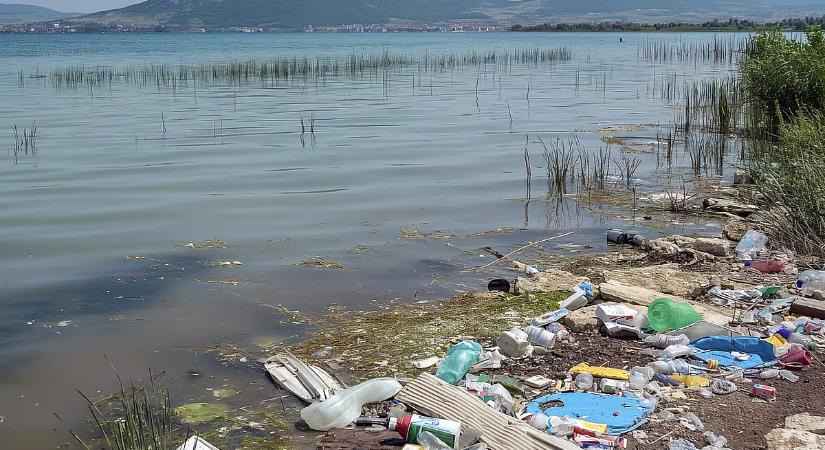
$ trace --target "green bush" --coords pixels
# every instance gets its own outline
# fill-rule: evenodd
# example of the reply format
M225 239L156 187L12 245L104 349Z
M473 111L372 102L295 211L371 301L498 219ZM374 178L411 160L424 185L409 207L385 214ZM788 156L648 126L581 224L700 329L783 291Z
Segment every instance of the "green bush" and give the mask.
M801 112L812 110L822 110L825 105L825 47L822 30L818 27L811 27L806 32L806 42L801 42L786 38L779 30L760 32L751 42L741 63L741 73L743 86L753 107L758 108L756 116L763 118L762 126L770 133L776 135L783 121L790 121Z

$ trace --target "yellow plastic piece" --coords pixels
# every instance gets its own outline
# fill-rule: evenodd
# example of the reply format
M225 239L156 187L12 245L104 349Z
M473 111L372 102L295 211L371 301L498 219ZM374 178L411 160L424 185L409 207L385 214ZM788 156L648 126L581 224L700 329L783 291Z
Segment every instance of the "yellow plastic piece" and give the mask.
M704 377L691 375L670 375L669 377L676 381L678 381L683 384L690 388L706 387L710 385L710 380Z
M619 380L629 380L629 372L625 370L598 366L591 366L586 363L580 363L569 370L570 374L588 373L596 377L603 378L607 378Z
M581 420L575 420L577 426L598 433L603 434L607 434L607 425L605 424L594 423Z
M781 336L781 335L777 333L770 337L765 339L762 340L764 340L771 343L772 344L776 347L781 347L787 345L788 345L788 341Z

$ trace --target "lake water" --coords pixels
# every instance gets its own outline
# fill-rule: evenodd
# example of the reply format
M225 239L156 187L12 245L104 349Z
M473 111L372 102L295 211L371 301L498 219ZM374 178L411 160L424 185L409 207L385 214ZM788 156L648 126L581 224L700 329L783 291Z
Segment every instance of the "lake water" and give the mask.
M676 59L649 61L641 50L654 41L676 49L713 41L712 34L514 33L437 33L429 34L208 34L0 35L0 146L9 148L0 161L0 440L5 448L44 448L72 441L53 413L82 430L85 411L75 388L96 396L115 387L105 353L124 377L144 378L148 368L164 372L175 403L209 398L206 389L230 382L244 384L246 397L272 395L272 388L255 363L241 369L220 364L205 346L218 343L249 344L261 339L295 339L305 329L270 306L317 314L333 303L368 309L373 301L444 297L458 290L482 289L489 273L468 275L460 270L490 261L474 249L490 244L507 250L561 231L575 231L561 243L587 243L602 251L605 228L631 225L620 212L593 213L577 207L569 197L560 204L546 199L546 169L538 136L546 142L576 138L592 152L606 146L599 131L610 126L649 149L661 129L638 124L668 125L680 114L662 94L662 85L728 75L730 64ZM153 64L192 65L287 56L337 58L353 53L427 55L565 47L573 53L570 60L533 64L467 65L439 72L412 67L365 74L264 82L254 80L169 87L118 80L98 86L57 87L50 76L56 69L77 66L143 67ZM632 183L641 193L662 190L658 174L687 172L690 158L680 156L668 170L657 165L651 152L630 153L642 161ZM14 125L22 131L36 123L36 153L14 152ZM529 135L532 176L530 202L526 201L524 145ZM343 264L344 271L299 265L316 257ZM215 238L223 244L204 247L187 245ZM694 231L714 232L714 223L694 225ZM197 379L186 376L190 368L205 374Z

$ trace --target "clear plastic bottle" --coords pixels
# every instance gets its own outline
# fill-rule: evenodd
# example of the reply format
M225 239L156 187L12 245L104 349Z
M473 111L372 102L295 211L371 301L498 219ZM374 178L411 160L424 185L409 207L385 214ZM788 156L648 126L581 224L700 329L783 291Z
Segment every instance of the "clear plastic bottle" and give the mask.
M684 356L690 355L694 353L694 349L688 346L684 345L676 344L678 345L671 345L664 349L661 355L663 359L674 359L679 357Z
M587 391L591 389L593 385L594 380L592 375L588 373L579 373L575 378L576 385L580 390Z
M477 361L482 350L481 345L473 341L463 341L454 345L448 350L444 359L439 366L435 376L453 385L457 384Z
M686 335L682 334L676 335L659 334L657 335L653 335L647 336L644 340L644 342L658 348L664 349L665 348L672 345L686 345L690 343L690 339Z
M807 270L799 274L796 284L797 288L801 289L805 295L809 295L814 290L825 290L825 271L819 270Z
M755 259L762 250L765 250L768 238L765 234L755 230L748 230L739 242L735 249L738 260L749 261Z
M302 409L300 415L310 428L319 431L327 431L333 428L341 428L355 421L360 415L364 404L369 403L383 401L393 397L403 388L395 378L376 378L340 391L327 399L312 404Z

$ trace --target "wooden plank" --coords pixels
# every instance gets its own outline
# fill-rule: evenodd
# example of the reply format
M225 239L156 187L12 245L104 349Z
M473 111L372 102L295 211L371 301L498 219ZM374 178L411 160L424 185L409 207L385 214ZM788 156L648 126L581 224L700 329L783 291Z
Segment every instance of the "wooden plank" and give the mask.
M794 314L804 315L812 318L825 319L825 301L817 300L809 298L797 297L792 304L789 311Z
M614 280L608 280L599 285L600 294L603 299L620 303L628 303L634 305L649 306L652 301L658 298L669 298L677 301L689 303L696 311L700 313L705 321L721 326L726 326L732 321L732 313L707 305L689 301L681 297L663 293L642 287L628 285Z

